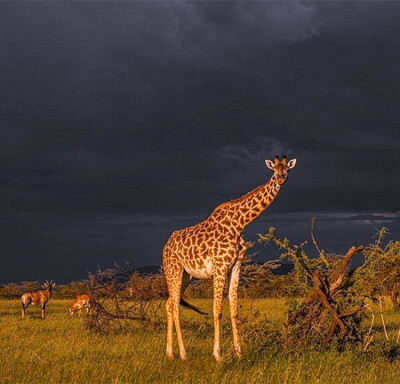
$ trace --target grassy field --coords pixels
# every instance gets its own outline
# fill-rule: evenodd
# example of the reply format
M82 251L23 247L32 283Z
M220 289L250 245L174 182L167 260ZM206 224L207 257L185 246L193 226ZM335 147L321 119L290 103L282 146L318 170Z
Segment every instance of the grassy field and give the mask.
M231 336L227 308L224 308L222 348L224 352L224 362L216 363L212 356L213 334L211 317L204 317L182 309L185 342L190 361L184 362L177 360L172 362L165 359L165 331L162 327L150 330L132 329L123 333L103 335L89 333L83 329L81 319L69 319L67 309L72 301L52 299L49 304L45 321L40 318L40 307L31 307L25 320L20 319L20 303L16 300L0 300L0 346L1 350L0 371L0 383L139 383L143 382L180 383L202 382L207 383L335 383L400 383L400 362L389 362L382 355L383 333L375 337L376 343L364 354L359 346L350 352L325 351L321 352L303 350L288 355L270 344L261 349L262 340L246 339L242 341L243 359L239 361L232 356ZM255 300L252 308L260 317L266 315L269 320L277 326L281 326L285 318L285 304L283 299ZM385 311L385 320L391 340L395 340L400 324L400 314L394 313L389 304ZM251 320L246 326L251 328L251 322L258 318L249 316L251 301L241 301L242 316L246 316ZM191 300L204 309L211 311L211 300ZM380 317L376 316L376 329L382 331Z

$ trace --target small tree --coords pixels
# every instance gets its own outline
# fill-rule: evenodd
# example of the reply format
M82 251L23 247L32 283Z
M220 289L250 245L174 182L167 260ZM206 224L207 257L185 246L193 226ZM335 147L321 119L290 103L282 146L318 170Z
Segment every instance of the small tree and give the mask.
M294 276L298 290L304 294L305 300L299 305L292 303L288 313L288 319L285 325L286 331L286 340L289 344L306 343L328 345L336 334L338 340L361 341L361 314L365 308L361 294L349 294L354 282L348 272L348 266L350 261L355 255L363 250L363 246L350 247L345 256L326 253L320 250L314 237L313 230L314 220L312 220L311 233L312 240L318 251L318 256L314 258L309 257L304 250L305 242L299 245L292 245L288 238L280 239L275 236L275 228L270 228L267 234L259 235L259 242L272 242L282 250L281 259L288 258L293 261L295 270Z
M8 284L4 284L0 289L0 297L5 299L18 298L21 294L21 290L20 286L14 283L10 283Z
M37 291L37 290L41 289L41 287L39 283L39 281L22 281L21 283L22 291L25 292Z
M399 300L400 278L400 241L389 240L385 245L384 239L388 232L387 228L384 227L377 231L377 238L375 242L368 245L363 252L365 259L363 266L355 271L356 288L363 291L365 296L373 300L381 299L385 295L390 295L393 303L394 308L399 308L400 304Z

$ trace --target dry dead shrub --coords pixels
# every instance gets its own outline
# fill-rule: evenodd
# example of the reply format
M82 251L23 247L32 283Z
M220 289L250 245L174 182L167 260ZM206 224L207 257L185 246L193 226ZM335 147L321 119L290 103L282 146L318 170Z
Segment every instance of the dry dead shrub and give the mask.
M167 296L167 289L164 276L161 274L156 274L141 276L136 272L132 273L126 270L117 264L115 268L89 275L89 292L91 307L89 314L85 321L86 327L90 330L105 332L135 326L145 327L150 325L155 326L160 323L160 314L163 303L163 299Z

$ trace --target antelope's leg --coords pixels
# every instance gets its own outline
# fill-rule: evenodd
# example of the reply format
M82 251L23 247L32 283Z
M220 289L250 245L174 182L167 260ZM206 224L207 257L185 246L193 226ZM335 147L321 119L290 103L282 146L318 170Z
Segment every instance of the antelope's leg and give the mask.
M26 310L28 306L29 306L31 302L30 299L26 299L28 300L24 303L23 301L22 304L22 318L25 318Z

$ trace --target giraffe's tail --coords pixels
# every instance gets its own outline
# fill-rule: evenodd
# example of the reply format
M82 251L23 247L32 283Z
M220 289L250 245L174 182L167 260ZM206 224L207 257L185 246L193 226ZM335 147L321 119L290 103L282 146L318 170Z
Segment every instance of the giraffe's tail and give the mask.
M187 302L183 299L181 297L180 304L184 307L190 309L202 315L208 315L208 313L206 312L201 311L201 310Z

